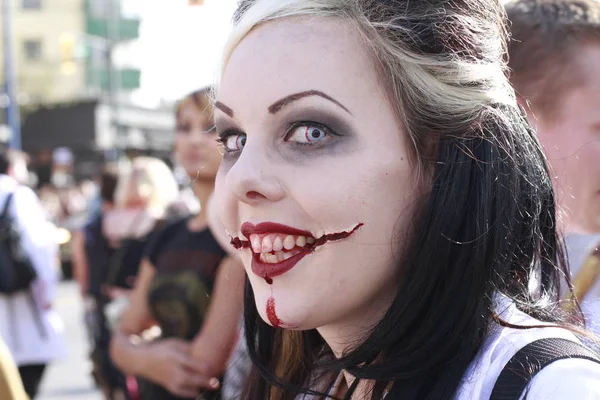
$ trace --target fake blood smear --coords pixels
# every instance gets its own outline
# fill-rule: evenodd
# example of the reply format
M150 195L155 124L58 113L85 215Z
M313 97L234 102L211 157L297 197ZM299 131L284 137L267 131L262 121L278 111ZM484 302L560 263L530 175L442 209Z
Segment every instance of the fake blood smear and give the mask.
M266 309L267 317L269 321L273 327L279 327L282 325L283 321L280 320L277 316L275 310L275 299L271 296L268 300L266 305Z

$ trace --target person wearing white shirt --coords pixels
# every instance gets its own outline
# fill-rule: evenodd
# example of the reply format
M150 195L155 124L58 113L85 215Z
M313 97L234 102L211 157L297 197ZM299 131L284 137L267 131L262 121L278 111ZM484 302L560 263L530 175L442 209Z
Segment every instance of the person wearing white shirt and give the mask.
M0 205L3 209L9 195L14 194L8 210L20 230L22 245L30 258L37 275L29 291L22 291L9 295L0 294L0 334L10 351L19 369L27 393L31 398L35 397L46 366L49 362L63 357L66 352L66 344L64 339L62 322L52 305L56 295L59 274L58 263L58 249L54 234L54 228L47 220L41 205L36 195L29 187L22 185L27 170L24 157L15 152L4 152L0 157Z

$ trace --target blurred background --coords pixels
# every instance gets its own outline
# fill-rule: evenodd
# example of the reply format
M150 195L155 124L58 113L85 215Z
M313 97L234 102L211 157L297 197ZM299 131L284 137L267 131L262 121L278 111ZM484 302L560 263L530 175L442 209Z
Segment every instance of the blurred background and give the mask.
M0 146L21 150L27 154L29 170L28 182L38 195L49 220L56 226L56 240L60 244L62 281L55 306L62 317L69 346L67 359L50 365L41 386L39 399L101 399L90 374L88 339L82 322L83 306L76 284L72 280L70 244L74 233L88 220L98 196L97 177L107 165L120 163L141 155L156 156L171 166L175 124L174 103L189 92L212 82L221 48L229 30L231 17L236 5L234 0L1 0L0 34Z

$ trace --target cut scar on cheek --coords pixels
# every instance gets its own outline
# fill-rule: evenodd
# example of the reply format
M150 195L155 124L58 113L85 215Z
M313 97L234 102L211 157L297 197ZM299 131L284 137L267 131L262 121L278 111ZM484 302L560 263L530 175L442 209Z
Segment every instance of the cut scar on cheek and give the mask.
M239 237L235 237L231 236L230 244L236 249L248 248L252 247L250 245L250 242L241 240Z
M313 246L313 248L324 244L330 241L335 241L344 239L350 236L365 224L361 222L356 225L355 227L348 231L344 231L335 233L331 233L322 235L321 237L317 239Z
M273 327L277 328L282 326L283 322L277 317L275 309L275 300L273 296L272 296L267 300L266 307L266 311L267 317L269 321Z

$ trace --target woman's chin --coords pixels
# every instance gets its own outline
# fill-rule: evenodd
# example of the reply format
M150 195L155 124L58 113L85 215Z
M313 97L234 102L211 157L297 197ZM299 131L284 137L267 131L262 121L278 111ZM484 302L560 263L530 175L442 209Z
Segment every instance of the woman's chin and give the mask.
M302 308L287 301L283 298L275 296L267 296L264 298L256 298L256 304L259 314L265 323L277 328L281 328L299 330L305 330L314 328L308 323L307 316L302 312Z

